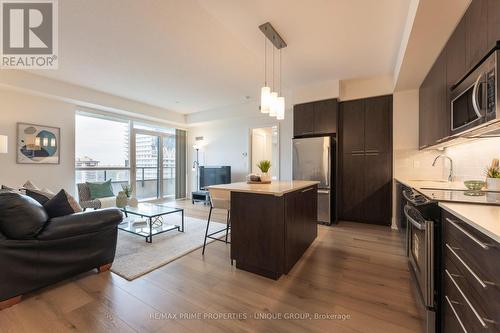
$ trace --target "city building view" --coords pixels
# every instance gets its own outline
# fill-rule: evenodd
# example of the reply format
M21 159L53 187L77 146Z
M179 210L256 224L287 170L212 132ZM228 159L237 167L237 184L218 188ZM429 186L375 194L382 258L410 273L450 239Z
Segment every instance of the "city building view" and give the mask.
M76 175L76 183L89 182L103 182L111 179L115 194L122 190L122 185L133 183L136 197L140 199L171 198L175 197L175 133L165 129L157 135L143 134L139 131L146 129L156 131L156 127L150 129L142 125L134 126L138 133L135 134L135 181L131 180L130 140L132 138L129 121L113 120L85 114L76 116L76 155L75 159Z

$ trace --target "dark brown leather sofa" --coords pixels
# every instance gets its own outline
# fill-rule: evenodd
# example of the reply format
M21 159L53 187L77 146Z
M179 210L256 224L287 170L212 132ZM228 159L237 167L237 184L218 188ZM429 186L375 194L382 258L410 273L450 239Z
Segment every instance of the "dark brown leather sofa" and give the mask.
M0 310L10 306L20 301L22 295L79 274L96 268L101 271L109 269L114 259L117 239L117 226L122 220L122 213L117 209L108 209L81 213L49 219L42 205L29 197L18 193L0 193Z

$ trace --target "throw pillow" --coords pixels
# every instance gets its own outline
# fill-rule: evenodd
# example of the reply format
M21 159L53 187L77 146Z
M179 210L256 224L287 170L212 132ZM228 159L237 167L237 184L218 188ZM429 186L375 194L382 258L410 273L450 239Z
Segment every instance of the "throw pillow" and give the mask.
M0 193L0 230L3 235L10 239L20 240L27 239L32 239L36 237L40 231L45 225L48 218L46 211L40 204L30 197L18 193L10 192Z
M76 213L83 211L82 210L77 201L69 193L64 190L62 190L52 198L46 202L43 206L45 209L49 217L52 218L69 215Z
M25 190L21 189L18 189L3 185L2 185L0 189L0 193L14 193L25 194Z
M111 179L105 182L88 182L86 183L89 188L90 194L92 200L98 199L100 198L113 197L114 195L111 182Z
M23 186L24 189L36 190L40 189L35 185L34 185L29 179Z
M38 190L34 190L26 189L26 195L27 195L32 198L39 202L40 204L44 205L44 204L55 196L52 192L48 191Z

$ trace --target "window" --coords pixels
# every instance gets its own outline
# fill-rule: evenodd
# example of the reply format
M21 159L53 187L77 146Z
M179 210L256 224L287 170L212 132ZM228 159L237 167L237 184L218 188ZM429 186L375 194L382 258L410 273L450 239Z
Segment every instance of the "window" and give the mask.
M180 173L184 179L177 179L177 154L186 151L182 144L177 152L176 132L185 133L184 131L157 125L151 125L124 119L109 117L87 112L77 113L75 126L76 154L76 183L112 180L113 188L115 194L122 190L122 185L132 183L134 187L136 197L140 200L147 200L163 198L185 198L185 173Z
M117 193L122 190L121 185L129 183L130 175L129 142L130 142L129 123L128 121L78 113L76 116L75 129L75 153L76 183L88 182L112 180L113 188L114 192Z

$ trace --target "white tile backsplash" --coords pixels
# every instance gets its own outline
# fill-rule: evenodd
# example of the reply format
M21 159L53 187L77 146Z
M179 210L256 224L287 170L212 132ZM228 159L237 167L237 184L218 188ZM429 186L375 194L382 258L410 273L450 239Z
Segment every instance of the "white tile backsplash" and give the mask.
M446 159L441 159L437 162L435 167L432 167L432 163L437 155L441 154L445 154L451 157L454 163L454 168L455 180L460 181L472 179L484 180L485 176L485 168L490 165L493 158L500 158L500 138L488 138L486 139L480 139L447 148L443 151L434 150L426 151L420 151L416 149L398 150L394 150L394 174L396 178L434 180L443 179L447 179L449 171L449 163Z
M485 139L481 139L455 146L446 148L446 154L451 157L454 161L456 173L456 178L461 181L465 180L476 179L483 180L485 177L485 170L491 163L492 159L496 158L500 158L500 138L489 138Z

